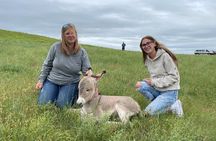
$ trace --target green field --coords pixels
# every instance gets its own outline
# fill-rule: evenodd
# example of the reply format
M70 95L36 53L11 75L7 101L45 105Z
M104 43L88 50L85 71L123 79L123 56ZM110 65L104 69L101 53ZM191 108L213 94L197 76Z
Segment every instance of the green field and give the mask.
M74 111L70 108L61 110L52 105L48 105L43 107L38 107L37 102L38 92L35 88L40 69L50 47L56 40L51 38L8 31L0 30L0 122L0 141L33 141L37 140L44 141L58 141L62 140L81 141L157 141L216 141L216 56L212 56L202 55L198 56L192 55L177 55L179 62L179 69L181 77L181 88L179 96L183 104L185 114L183 118L177 118L171 114L165 114L155 117L139 117L135 118L129 123L125 125L119 124L109 124L105 122L96 123L93 119L85 119L81 120L79 113ZM136 92L134 86L137 81L149 76L142 62L142 57L141 52L123 51L86 45L81 46L87 50L93 68L95 73L99 73L103 70L107 70L107 74L103 77L99 83L100 93L103 95L125 95L133 97L140 105L143 110L150 101L145 100L143 96Z

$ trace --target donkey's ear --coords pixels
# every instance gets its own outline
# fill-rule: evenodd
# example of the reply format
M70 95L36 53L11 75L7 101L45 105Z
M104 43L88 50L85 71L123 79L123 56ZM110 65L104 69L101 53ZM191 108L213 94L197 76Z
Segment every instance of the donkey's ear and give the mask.
M92 76L93 74L93 70L92 72L91 68L90 68L86 71L85 76Z
M91 77L95 78L97 81L101 79L106 72L107 71L103 70L102 73L95 75L91 75Z

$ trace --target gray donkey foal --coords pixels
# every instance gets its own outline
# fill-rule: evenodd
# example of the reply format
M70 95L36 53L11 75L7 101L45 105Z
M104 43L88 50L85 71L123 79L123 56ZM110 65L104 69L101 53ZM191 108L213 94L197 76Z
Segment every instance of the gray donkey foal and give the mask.
M128 96L111 96L99 95L98 93L98 89L97 82L102 76L105 72L104 72L99 75L93 76L86 76L81 79L78 88L79 86L79 96L77 102L78 104L82 104L83 106L81 110L81 115L84 115L91 114L94 116L98 119L105 115L110 116L117 113L117 114L122 122L125 123L129 121L130 117L136 115L141 111L139 105L135 100Z

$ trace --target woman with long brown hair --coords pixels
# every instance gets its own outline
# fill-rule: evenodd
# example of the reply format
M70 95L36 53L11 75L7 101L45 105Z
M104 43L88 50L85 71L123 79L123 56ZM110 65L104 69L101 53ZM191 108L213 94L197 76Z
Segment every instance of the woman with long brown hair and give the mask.
M39 79L36 85L36 89L41 89L40 94L38 100L38 104L41 105L49 103L55 103L58 107L62 108L66 106L71 106L76 102L78 95L78 85L80 78L80 71L84 75L92 75L91 67L87 52L78 44L78 38L76 29L74 25L69 23L62 26L61 35L62 38L60 42L57 42L52 45L44 62L39 77Z
M180 117L183 116L183 111L181 102L178 98L178 92L180 88L180 77L177 66L177 59L175 55L167 48L166 47L151 36L146 36L141 39L140 46L143 56L143 61L149 72L150 76L149 78L144 78L144 80L142 81L138 81L136 84L136 89L148 99L152 102L145 108L144 112L147 114L151 115L155 115L169 111L171 111Z

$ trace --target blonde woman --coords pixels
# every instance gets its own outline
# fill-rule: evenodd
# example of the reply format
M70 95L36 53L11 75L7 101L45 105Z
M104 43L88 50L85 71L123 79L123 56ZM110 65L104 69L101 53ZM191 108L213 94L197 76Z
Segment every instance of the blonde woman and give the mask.
M149 72L150 76L149 78L144 78L144 80L142 81L138 81L135 86L138 91L151 101L151 103L146 107L144 111L146 114L153 115L157 115L164 112L171 111L180 117L183 116L183 113L181 101L178 98L178 92L180 88L180 78L177 66L177 59L175 55L168 49L163 45L161 44L151 36L146 36L141 39L140 46L143 56L143 61Z
M41 89L38 100L38 104L41 105L49 103L55 103L58 107L62 108L66 106L71 106L76 102L78 95L78 85L80 78L80 71L84 75L92 75L91 67L87 52L78 44L78 38L76 29L74 25L69 23L62 26L61 35L62 38L60 42L57 42L52 45L44 62L42 66L41 72L39 76L39 79L36 85L36 89Z

